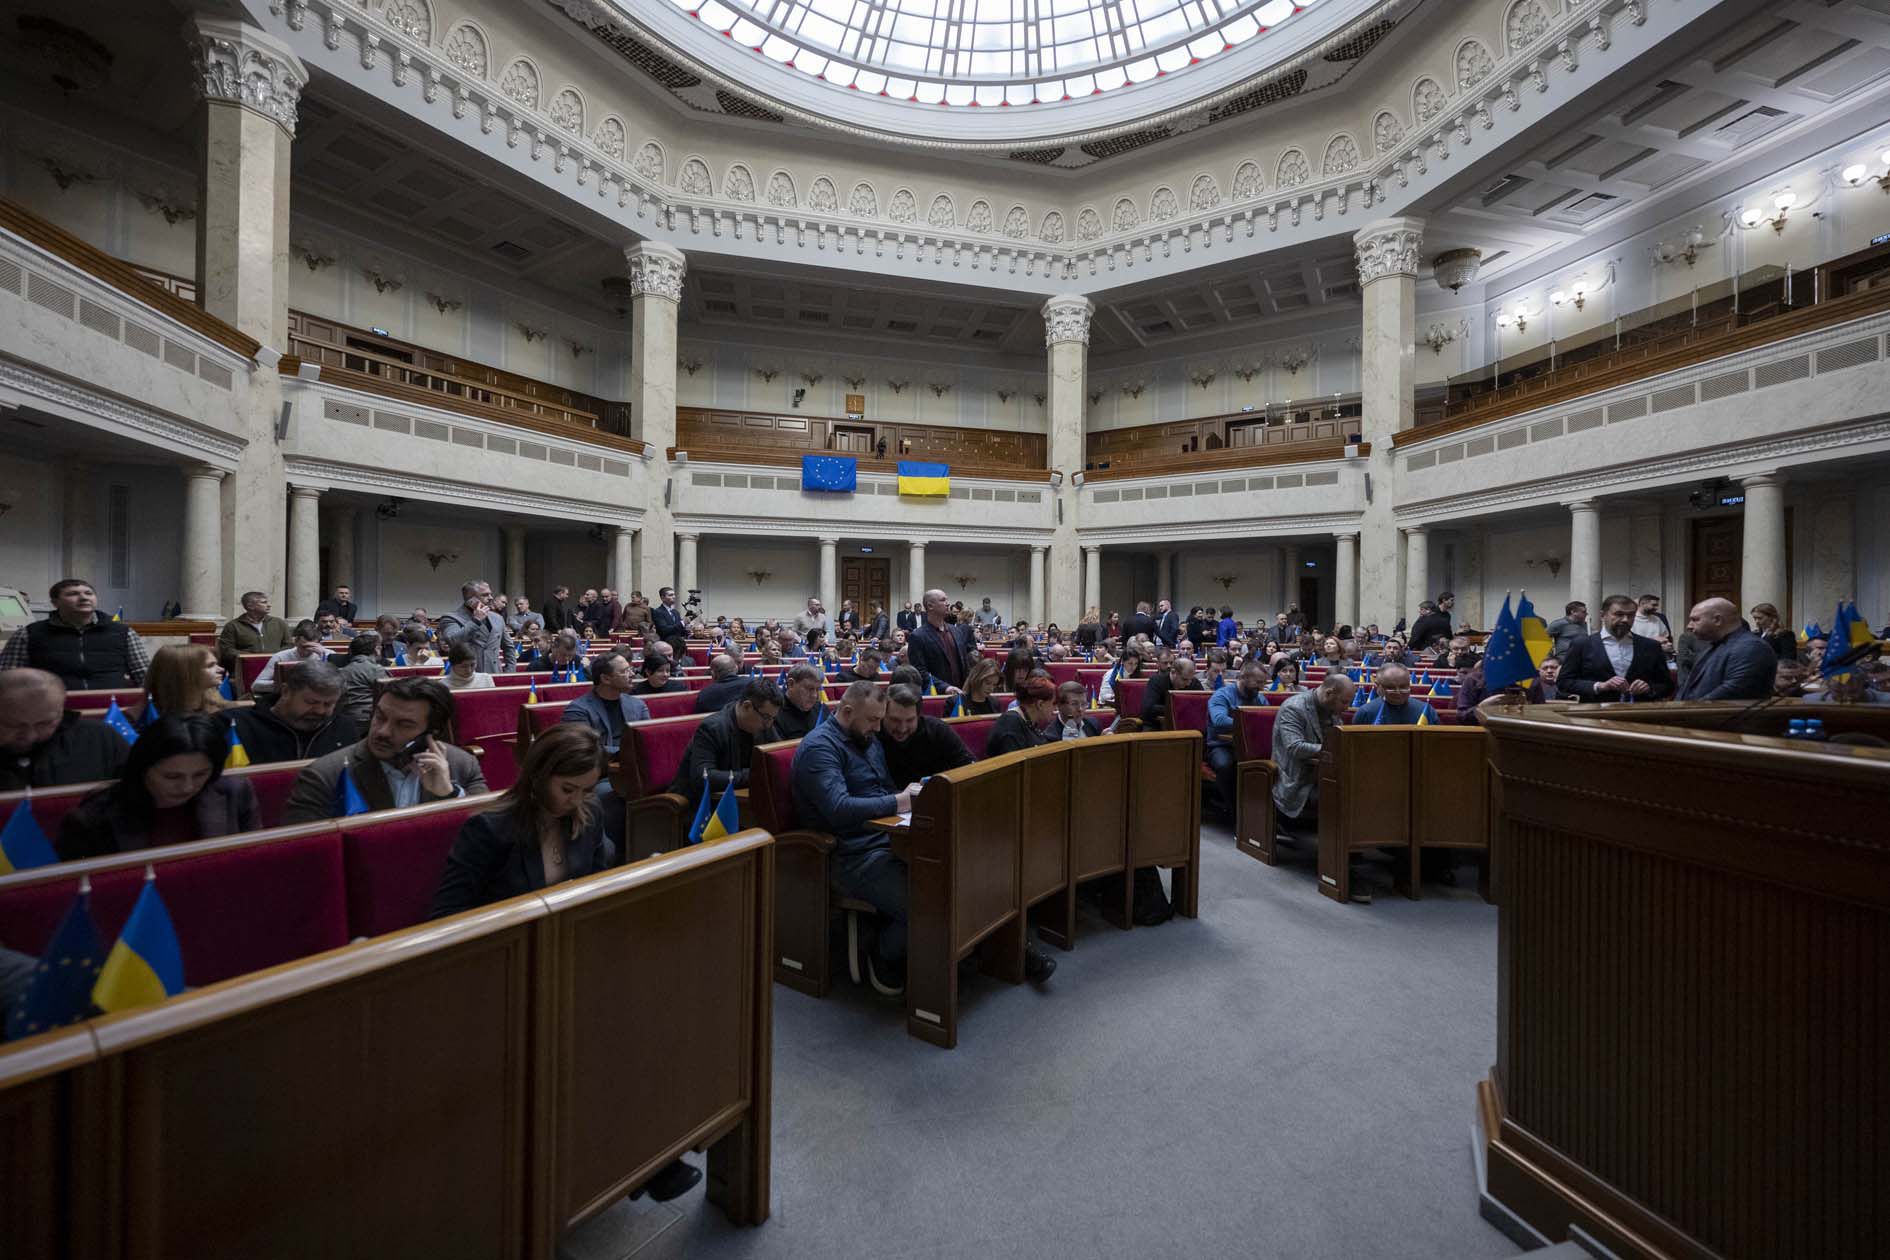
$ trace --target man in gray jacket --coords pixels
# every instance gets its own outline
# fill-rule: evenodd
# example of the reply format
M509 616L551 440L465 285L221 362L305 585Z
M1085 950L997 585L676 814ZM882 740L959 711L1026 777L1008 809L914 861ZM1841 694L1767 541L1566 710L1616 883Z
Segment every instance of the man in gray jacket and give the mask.
M1357 686L1342 673L1330 672L1318 688L1292 696L1281 707L1275 722L1272 750L1276 773L1272 796L1280 820L1293 820L1300 832L1316 829L1318 809L1318 760L1333 727L1340 722ZM1354 900L1370 901L1369 887L1355 877L1351 882Z
M441 643L447 647L463 642L474 651L474 671L491 674L510 668L514 651L507 638L504 618L489 608L492 592L488 582L476 580L462 585L462 605L441 615L436 624Z

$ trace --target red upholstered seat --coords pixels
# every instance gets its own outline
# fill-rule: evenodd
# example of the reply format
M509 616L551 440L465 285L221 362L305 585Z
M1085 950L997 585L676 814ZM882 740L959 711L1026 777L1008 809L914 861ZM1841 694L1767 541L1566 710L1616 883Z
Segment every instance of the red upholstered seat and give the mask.
M126 688L122 689L76 690L67 692L64 706L66 710L88 715L100 715L106 712L114 699L128 715L141 713L144 698L142 688Z
M214 632L193 632L186 636L187 644L215 647L218 639L218 634Z
M1201 731L1205 735L1208 730L1208 702L1211 698L1211 693L1204 691L1171 691L1168 698L1173 729Z
M951 704L953 697L942 695L938 696L921 696L921 711L923 715L943 718Z
M250 835L237 844L206 842L212 851L166 860L153 851L157 885L179 937L187 985L202 986L346 945L348 919L340 834L331 822ZM35 955L43 949L76 893L79 878L69 864L0 878L0 942ZM115 941L143 885L143 863L135 859L92 874L92 912L105 942Z
M515 687L528 688L535 682L541 687L550 684L552 676L548 670L514 673L500 673L492 675L495 687Z
M461 745L479 741L490 735L516 733L518 726L518 713L528 700L531 693L526 689L497 686L490 688L460 690L454 693L454 720L450 742Z
M480 768L490 790L495 793L507 791L518 779L518 734L514 731L504 734L479 737L478 744L484 754L480 760Z
M656 694L641 697L649 711L652 719L679 717L694 713L697 700L697 688L686 692Z
M623 765L630 773L638 798L665 792L680 768L697 727L707 715L687 715L626 725L622 757Z
M279 827L290 794L299 775L310 762L300 761L244 767L226 771L229 777L246 779L257 796L260 816L264 827Z
M559 723L568 701L561 700L554 702L543 702L536 704L527 704L521 709L522 721L533 734L539 733Z
M1243 706L1238 709L1236 739L1237 753L1241 760L1270 760L1272 756L1273 733L1278 710L1275 706Z
M405 677L438 677L441 671L436 663L428 665L397 665L388 667L389 676L394 678Z
M256 654L241 654L238 659L242 677L243 687L246 691L252 687L271 658L271 654L258 653Z
M1117 709L1123 716L1140 718L1142 710L1145 690L1148 682L1146 676L1128 679L1118 679L1114 688L1117 699Z
M1077 669L1077 680L1082 682L1087 690L1094 691L1100 688L1101 682L1106 676L1110 667L1105 665L1079 665Z
M765 786L751 783L750 802L755 811L754 824L776 835L793 830L798 824L792 793L792 762L799 745L798 741L758 747L752 772L764 775L767 781Z
M425 920L449 853L463 823L473 814L491 808L495 801L489 797L439 802L410 809L389 811L339 820L346 876L348 930L351 937L372 936L406 927Z
M983 714L951 719L947 721L963 741L974 759L982 759L991 731L997 720L997 715Z
M680 678L692 692L704 689L712 680L712 676L705 674L686 673Z
M0 825L4 825L16 808L30 798L35 818L48 839L56 844L63 817L86 796L111 784L111 780L0 793Z
M1047 671L1054 682L1059 685L1079 680L1079 665L1073 661L1051 661L1046 664Z

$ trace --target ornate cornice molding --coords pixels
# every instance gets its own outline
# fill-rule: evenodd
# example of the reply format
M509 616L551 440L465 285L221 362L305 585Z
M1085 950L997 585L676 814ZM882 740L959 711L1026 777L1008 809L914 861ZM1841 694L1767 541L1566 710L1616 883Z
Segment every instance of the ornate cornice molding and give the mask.
M1077 343L1087 346L1089 342L1089 329L1095 306L1089 298L1079 295L1058 295L1047 300L1042 307L1046 333L1046 347L1067 343Z
M985 544L1049 545L1055 541L1053 529L1020 529L1015 526L958 526L924 523L922 540L909 537L915 530L914 521L875 518L844 522L845 528L838 531L839 537L884 537L888 531L908 536L906 542L922 548L928 544L959 542ZM784 518L769 519L743 515L679 512L673 517L677 530L686 529L697 536L719 534L787 536L812 540L835 533L833 521L818 526L802 519Z
M665 298L673 302L680 302L687 265L686 257L680 250L659 242L647 241L625 248L625 255L632 295Z
M87 423L97 423L168 449L187 451L209 462L233 470L245 444L239 440L203 430L156 410L14 360L0 358L0 392L10 392L29 402L44 406Z
M1209 521L1193 521L1078 529L1078 543L1085 547L1109 545L1113 546L1202 539L1242 539L1262 537L1281 537L1306 533L1335 534L1341 531L1357 533L1362 527L1362 512L1336 512L1330 513L1242 517Z
M270 118L292 138L296 131L299 98L308 81L308 70L285 44L257 29L244 24L198 16L187 22L182 35L190 48L195 74L192 78L199 100L236 104Z
M1416 218L1391 218L1369 224L1354 236L1360 287L1386 277L1417 277L1421 263L1423 220Z
M632 528L639 527L645 512L642 508L506 490L486 484L423 476L377 466L366 466L293 455L284 457L284 479L306 481L319 490L341 487L363 488L448 503L469 503L512 512L566 520L579 519Z

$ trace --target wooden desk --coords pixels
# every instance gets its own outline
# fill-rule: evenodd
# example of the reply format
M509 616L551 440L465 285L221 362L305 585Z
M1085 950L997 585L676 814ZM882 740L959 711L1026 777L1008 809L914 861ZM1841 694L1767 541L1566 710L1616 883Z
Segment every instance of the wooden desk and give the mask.
M1479 727L1340 726L1322 749L1319 766L1319 890L1340 902L1350 900L1350 854L1369 849L1395 849L1394 883L1398 891L1414 900L1421 894L1420 855L1425 848L1472 851L1479 856L1479 891L1490 898L1487 747L1485 732Z

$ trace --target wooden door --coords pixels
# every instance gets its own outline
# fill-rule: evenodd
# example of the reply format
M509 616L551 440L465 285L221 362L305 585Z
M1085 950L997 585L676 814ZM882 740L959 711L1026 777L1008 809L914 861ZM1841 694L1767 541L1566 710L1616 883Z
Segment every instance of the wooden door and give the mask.
M1691 522L1691 553L1689 607L1709 598L1723 597L1739 605L1742 565L1743 518L1739 514L1696 519Z
M841 561L840 594L843 600L852 600L863 625L870 614L871 607L875 604L886 610L890 619L892 612L889 605L891 568L890 559L871 557L843 557Z
M835 425L832 434L832 449L836 451L869 456L874 453L874 438L872 429Z
M1265 425L1264 418L1254 420L1230 423L1228 427L1228 445L1234 447L1248 447L1262 444Z

